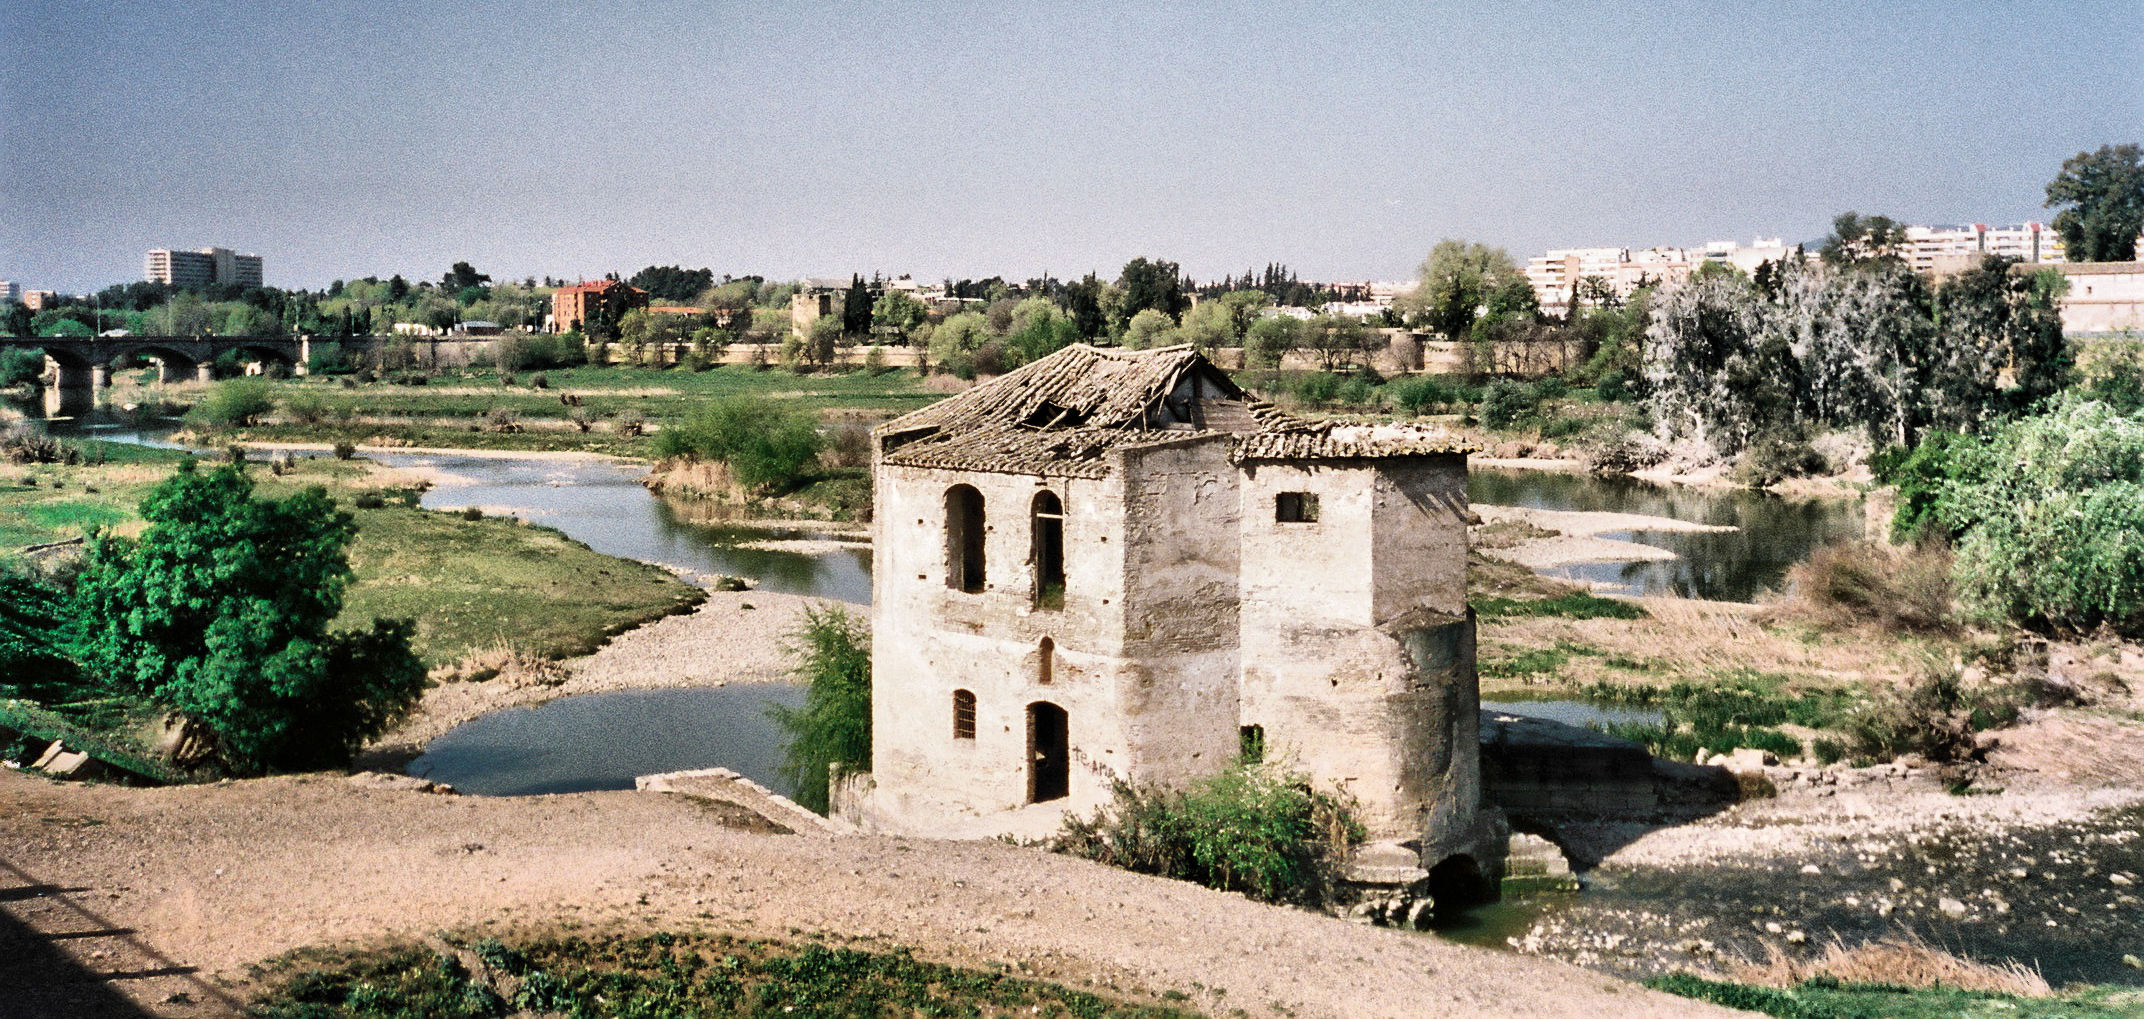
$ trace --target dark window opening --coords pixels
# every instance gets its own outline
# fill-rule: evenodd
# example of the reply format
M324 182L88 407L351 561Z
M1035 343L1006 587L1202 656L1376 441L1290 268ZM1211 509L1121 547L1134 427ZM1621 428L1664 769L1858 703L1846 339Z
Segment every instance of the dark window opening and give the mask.
M953 738L972 740L976 738L976 696L969 690L954 690L953 699Z
M1038 685L1049 685L1053 683L1054 673L1055 644L1052 638L1045 636L1038 643Z
M1263 763L1265 756L1265 733L1261 725L1246 725L1239 729L1239 747L1241 762L1247 764Z
M1069 790L1069 754L1068 717L1064 709L1048 702L1033 702L1028 707L1029 803L1038 803L1065 798Z
M1319 521L1319 502L1316 493L1296 492L1283 492L1276 495L1276 521L1284 523L1313 523Z
M1043 491L1035 496L1032 508L1033 561L1035 568L1035 604L1037 608L1052 610L1062 609L1065 592L1063 522L1063 507L1060 499L1053 492Z
M979 593L985 588L985 530L983 496L972 486L960 485L948 490L945 502L948 573L947 582L949 587L968 593Z

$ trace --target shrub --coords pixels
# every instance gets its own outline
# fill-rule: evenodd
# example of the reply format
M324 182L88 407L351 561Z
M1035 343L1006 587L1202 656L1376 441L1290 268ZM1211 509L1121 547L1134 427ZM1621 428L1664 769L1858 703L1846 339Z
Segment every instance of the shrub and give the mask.
M1328 372L1318 372L1302 376L1296 381L1295 392L1298 399L1313 406L1321 406L1333 402L1339 395L1341 388L1341 380L1338 375Z
M332 451L335 458L339 460L350 460L356 455L356 445L345 440L338 440L333 444Z
M1845 730L1855 754L1885 760L1913 752L1933 762L1964 761L1976 755L1980 747L1976 732L2013 723L2024 708L2037 701L2037 691L2022 683L1968 682L1964 672L1950 663L1932 659L1925 661L1905 685L1884 688L1846 719Z
M295 423L307 425L317 424L329 416L330 410L326 399L317 393L301 389L284 396L281 401L281 411L286 418Z
M861 421L845 420L836 425L821 457L826 466L834 468L859 468L869 466L873 450L870 426Z
M867 349L863 363L864 370L872 377L882 376L893 370L887 362L885 349L882 345L874 344Z
M676 427L666 429L655 438L656 455L727 462L734 478L748 489L772 490L794 488L804 468L816 459L824 443L810 420L793 410L750 397L734 397L708 402Z
M543 390L550 388L550 383L546 374L538 373L531 377L529 384L532 389Z
M265 380L240 376L215 383L204 399L193 407L186 416L190 423L219 427L245 427L253 425L276 408L271 387Z
M73 661L66 655L64 635L68 615L65 594L30 576L12 569L0 569L0 698L21 697L39 701L74 700L72 693L77 674Z
M485 431L498 433L519 433L522 429L519 412L508 406L494 406L487 409L483 419Z
M341 375L355 371L357 366L354 360L348 356L342 344L335 342L312 342L307 361L307 373L314 375Z
M1822 472L1826 466L1824 459L1805 441L1798 437L1776 434L1768 434L1760 437L1743 450L1737 460L1731 476L1738 483L1753 489L1767 488L1789 478L1801 477Z
M355 495L353 502L354 506L359 509L381 509L386 505L385 497L381 493L374 491L366 491Z
M329 631L352 576L345 551L356 527L317 486L278 502L254 499L252 482L237 465L201 471L188 460L139 505L147 529L138 540L99 534L90 541L74 595L83 664L119 689L180 711L214 733L226 764L240 773L346 765L358 748L398 720L421 694L426 672L408 645L414 627L406 620L374 620L369 630Z
M484 513L481 507L473 505L462 508L460 512L461 519L468 521L478 521L484 518Z
M1481 399L1477 413L1480 421L1486 427L1496 430L1508 430L1516 427L1523 421L1533 416L1538 411L1538 398L1533 387L1510 380L1498 380L1489 386Z
M45 355L39 350L10 347L0 351L0 388L36 384L45 371Z
M1272 765L1242 764L1176 792L1115 782L1113 802L1086 819L1068 815L1053 850L1138 872L1192 881L1220 890L1239 891L1259 900L1321 904L1327 897L1349 847L1363 839L1363 831L1340 798L1313 790L1306 777Z
M791 634L786 648L796 662L794 677L807 687L803 707L770 706L769 716L790 735L781 772L790 783L797 802L822 814L828 811L830 767L838 765L845 770L864 770L869 764L871 745L871 702L869 632L865 624L839 605L806 607L800 628Z
M27 425L12 425L0 431L0 457L12 464L64 463L77 464L83 460L79 449Z
M1597 475L1629 474L1656 466L1667 458L1667 450L1658 443L1642 435L1633 434L1606 442L1590 451L1587 460L1588 471Z
M1393 382L1386 389L1394 405L1411 415L1419 415L1439 408L1455 400L1440 379L1429 376L1412 376Z

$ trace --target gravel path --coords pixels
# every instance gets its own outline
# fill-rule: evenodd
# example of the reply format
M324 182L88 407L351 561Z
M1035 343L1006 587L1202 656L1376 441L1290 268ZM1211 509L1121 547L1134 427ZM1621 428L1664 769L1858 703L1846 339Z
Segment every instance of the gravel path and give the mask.
M92 978L0 960L12 993L0 996L0 1014L99 1015L96 997L118 988L153 1015L228 1016L252 992L247 966L299 946L411 938L442 929L592 927L699 929L790 940L821 935L865 947L910 946L925 958L972 967L1004 962L1022 973L1070 985L1150 995L1175 990L1208 1014L1263 1016L1700 1016L1732 1014L1551 961L1459 946L1427 937L1374 928L1008 845L855 836L757 835L733 830L689 799L624 792L520 798L450 797L371 787L339 777L308 776L164 789L63 785L13 772L0 779L0 932L76 959Z

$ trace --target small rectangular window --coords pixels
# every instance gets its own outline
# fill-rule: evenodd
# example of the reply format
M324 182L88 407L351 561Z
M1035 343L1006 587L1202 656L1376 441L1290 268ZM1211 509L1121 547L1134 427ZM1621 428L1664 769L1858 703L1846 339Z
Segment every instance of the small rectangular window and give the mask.
M953 718L954 738L974 740L976 731L976 701L973 693L966 690L955 690L953 700Z
M1276 521L1284 523L1313 523L1319 521L1319 506L1318 497L1315 493L1295 492L1283 492L1276 495Z

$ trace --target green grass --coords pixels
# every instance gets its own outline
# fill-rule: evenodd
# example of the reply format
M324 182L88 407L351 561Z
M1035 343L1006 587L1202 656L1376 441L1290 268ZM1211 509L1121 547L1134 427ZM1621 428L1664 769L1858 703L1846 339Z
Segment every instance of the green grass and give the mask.
M1648 987L1674 994L1785 1019L1979 1019L1996 1016L2011 1019L2111 1019L2144 1015L2144 990L2107 986L2070 989L2049 997L2037 998L1940 988L1916 990L1892 986L1842 984L1832 981L1812 981L1787 990L1708 980L1683 973L1646 981Z
M914 370L899 370L876 376L860 371L796 375L782 369L756 371L746 366L726 366L702 372L616 367L518 372L514 386L501 386L495 372L446 373L419 387L384 382L343 385L344 376L285 380L274 384L277 398L303 392L319 403L325 416L315 424L282 423L250 427L237 432L256 441L331 442L343 438L361 443L385 439L395 444L517 450L575 450L627 456L649 456L649 438L623 434L617 422L637 414L654 429L683 421L692 410L716 398L746 396L778 401L819 417L835 412L904 413L943 398L925 389ZM478 420L497 407L518 413L525 431L486 432ZM567 425L575 411L594 419L588 433ZM563 404L560 395L570 392L581 399L578 409ZM548 387L534 390L529 384L540 373Z
M1495 597L1478 600L1472 604L1481 618L1541 617L1549 616L1579 619L1605 618L1627 620L1645 619L1648 615L1642 607L1628 602L1600 597L1586 592L1575 592L1554 597L1534 599Z
M1848 690L1812 687L1793 677L1736 669L1718 674L1712 682L1678 682L1663 686L1595 682L1580 689L1580 696L1597 704L1659 709L1665 718L1659 724L1627 723L1594 724L1593 729L1644 744L1657 756L1689 761L1700 750L1717 753L1748 747L1766 750L1785 758L1799 757L1807 747L1778 728L1786 723L1813 729L1836 729L1844 723L1858 699Z
M300 952L274 965L296 971L249 1010L257 1019L305 1019L350 1015L397 1019L501 1016L511 1012L666 1019L708 1016L875 1018L883 1016L1072 1017L1079 1019L1188 1019L1196 1014L1172 1007L1131 1003L1005 974L961 969L917 961L905 950L870 952L814 944L792 945L715 935L659 933L640 937L566 937L505 944L493 939L458 944L456 955L410 945L339 956Z

